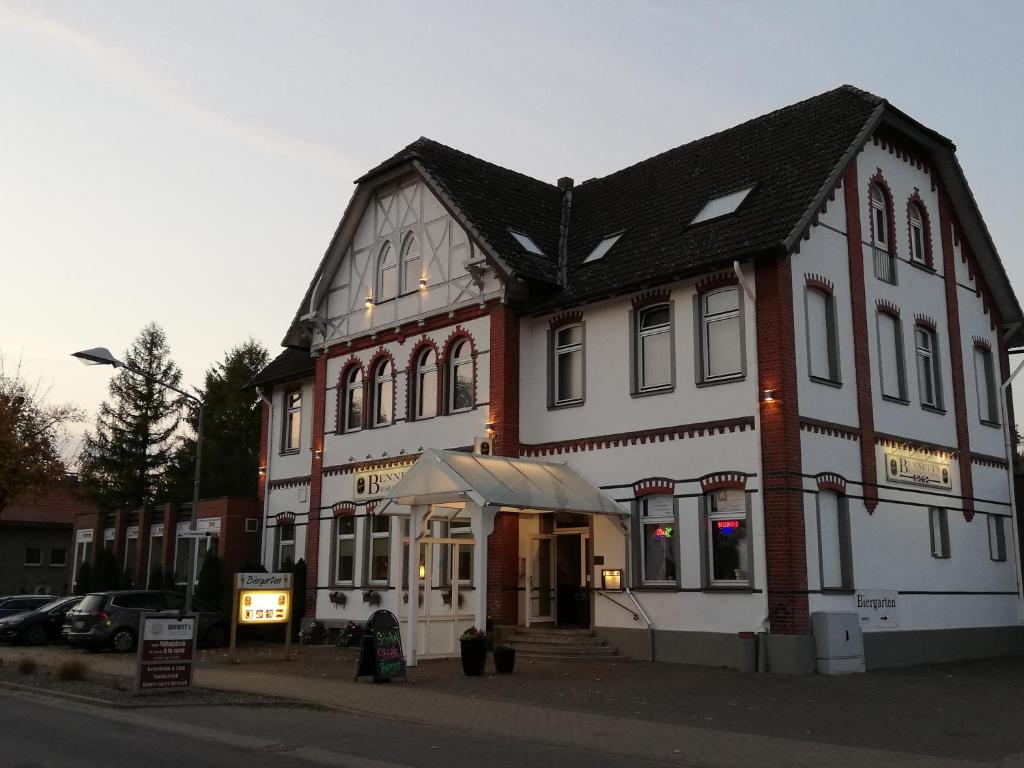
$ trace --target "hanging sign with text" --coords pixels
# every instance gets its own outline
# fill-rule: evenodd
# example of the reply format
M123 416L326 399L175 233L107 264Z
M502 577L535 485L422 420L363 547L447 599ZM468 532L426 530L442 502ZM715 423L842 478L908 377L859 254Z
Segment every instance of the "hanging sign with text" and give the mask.
M357 472L354 476L353 499L357 502L362 502L380 499L386 496L406 473L411 468L412 464L403 465Z
M886 476L888 481L950 489L951 485L950 468L949 461L930 454L917 454L885 450Z

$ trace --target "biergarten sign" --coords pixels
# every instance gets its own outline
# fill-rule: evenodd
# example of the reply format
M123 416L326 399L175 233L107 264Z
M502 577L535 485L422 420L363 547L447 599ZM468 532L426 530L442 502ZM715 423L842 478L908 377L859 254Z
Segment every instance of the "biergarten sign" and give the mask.
M237 628L241 625L285 624L284 639L284 658L289 659L292 628L292 573L236 573L230 634L229 657L234 660L237 644Z
M927 454L915 454L885 450L886 476L888 481L948 489L952 488L949 461Z
M193 676L193 664L198 620L195 614L142 613L139 639L134 690L136 694L163 693L170 691L185 691L191 688Z
M372 613L365 625L356 675L357 682L361 677L371 677L375 683L387 682L396 678L406 679L406 665L402 646L399 622L394 614L385 610L379 610Z

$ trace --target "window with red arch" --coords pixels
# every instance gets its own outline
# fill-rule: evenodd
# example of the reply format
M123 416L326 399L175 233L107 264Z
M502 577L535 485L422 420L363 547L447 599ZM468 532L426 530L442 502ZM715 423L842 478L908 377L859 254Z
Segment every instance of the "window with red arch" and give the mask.
M437 415L439 407L439 377L438 354L433 344L424 343L414 351L411 361L409 379L409 419L414 420L422 420L431 418Z
M874 272L877 279L896 284L896 251L894 239L894 221L892 197L879 171L872 180L869 186L869 225L873 250Z
M460 335L452 340L448 347L445 364L446 396L446 413L456 413L471 410L475 404L475 363L472 342L468 335Z
M372 429L387 426L393 423L394 417L395 383L394 365L390 357L381 355L372 362L370 369L370 397L371 403L369 424Z
M338 397L337 431L345 433L359 431L363 426L363 397L364 393L363 370L361 365L357 363L351 363L343 369L339 380Z

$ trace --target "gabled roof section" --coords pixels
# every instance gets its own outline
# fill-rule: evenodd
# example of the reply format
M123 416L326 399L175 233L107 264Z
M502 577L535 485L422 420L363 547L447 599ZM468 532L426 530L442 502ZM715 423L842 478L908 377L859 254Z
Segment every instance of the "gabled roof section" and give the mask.
M562 194L558 187L475 157L427 138L422 137L358 179L356 183L362 183L406 163L417 161L421 167L461 211L489 247L500 256L517 276L549 283L557 283L557 260ZM523 233L539 246L545 255L532 254L518 245L508 230Z
M252 378L246 387L264 386L312 377L315 370L315 361L310 355L310 350L298 347L287 347L262 370Z

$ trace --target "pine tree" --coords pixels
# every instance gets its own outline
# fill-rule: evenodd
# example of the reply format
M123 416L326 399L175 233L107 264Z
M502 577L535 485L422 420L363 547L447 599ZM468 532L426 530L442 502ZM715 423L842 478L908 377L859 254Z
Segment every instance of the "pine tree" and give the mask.
M150 505L162 499L165 490L167 469L173 448L173 438L179 425L182 399L170 390L129 370L137 370L175 387L180 386L181 372L171 358L165 333L157 324L145 326L125 354L126 367L118 370L109 384L110 399L101 405L94 433L87 434L80 458L81 483L96 502L104 509L131 509Z
M256 495L262 416L259 397L245 385L269 362L269 353L263 345L251 338L244 343L229 350L222 361L211 366L206 373L202 397L204 401L204 419L203 456L200 487L203 497L238 496L252 496ZM194 473L195 437L181 439L173 460L171 501L186 501L191 499ZM187 419L194 435L197 426L197 413L192 413Z

